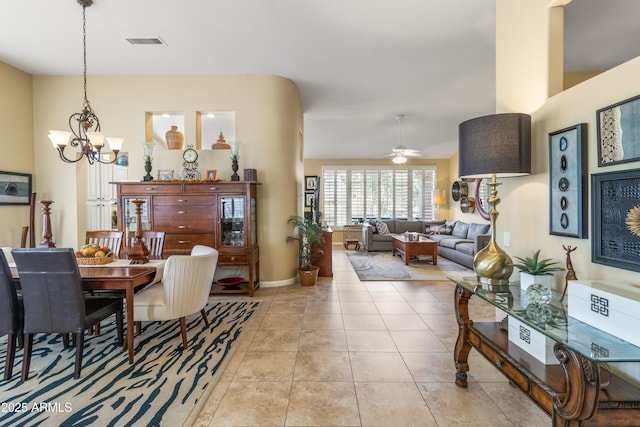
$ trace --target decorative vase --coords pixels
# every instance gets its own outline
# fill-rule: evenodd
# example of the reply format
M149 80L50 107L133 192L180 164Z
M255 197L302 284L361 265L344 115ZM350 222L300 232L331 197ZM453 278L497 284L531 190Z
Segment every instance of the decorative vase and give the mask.
M168 149L182 149L184 140L184 134L180 131L179 131L177 126L172 125L170 130L167 131L165 135Z

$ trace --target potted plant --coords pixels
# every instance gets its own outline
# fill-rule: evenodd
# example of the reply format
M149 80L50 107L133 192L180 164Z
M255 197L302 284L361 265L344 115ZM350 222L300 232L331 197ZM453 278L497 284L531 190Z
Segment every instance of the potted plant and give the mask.
M305 286L311 286L315 285L318 275L319 267L313 265L313 263L323 252L322 248L324 244L323 232L323 228L311 219L309 219L299 216L292 216L288 219L288 223L292 228L296 235L287 237L287 242L296 241L299 243L299 265L298 272L300 283Z
M521 290L525 290L530 286L534 284L542 284L550 289L552 287L554 280L553 272L565 270L561 267L557 266L559 263L550 259L539 259L540 250L538 250L533 252L533 256L524 258L518 257L514 257L521 262L512 265L520 270L520 282Z

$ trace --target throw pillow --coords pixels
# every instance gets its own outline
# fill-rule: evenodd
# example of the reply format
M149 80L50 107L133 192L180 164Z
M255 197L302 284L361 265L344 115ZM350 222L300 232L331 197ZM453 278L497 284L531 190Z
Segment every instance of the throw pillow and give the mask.
M372 228L372 232L373 234L377 234L378 232L375 222L366 221L368 222L364 223Z
M390 234L387 224L381 221L376 221L376 226L378 233L383 235L386 234Z
M432 234L437 234L450 235L452 234L453 226L448 224L444 224L442 225L438 225L430 226L429 233Z

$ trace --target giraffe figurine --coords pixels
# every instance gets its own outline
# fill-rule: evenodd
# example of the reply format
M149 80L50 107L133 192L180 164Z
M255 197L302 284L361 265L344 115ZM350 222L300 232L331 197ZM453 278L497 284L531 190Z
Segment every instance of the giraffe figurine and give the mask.
M577 280L577 276L573 267L570 254L577 249L577 247L567 246L563 245L563 249L565 249L566 253L566 264L567 272L565 278L565 284L563 292L560 300L562 301L564 299L567 289L569 280Z

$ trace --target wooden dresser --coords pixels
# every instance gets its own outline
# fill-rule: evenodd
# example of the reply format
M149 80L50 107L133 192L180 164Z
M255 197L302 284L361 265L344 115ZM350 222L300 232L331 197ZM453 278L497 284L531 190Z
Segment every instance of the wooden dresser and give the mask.
M118 229L124 231L135 230L135 207L132 200L144 200L142 207L142 228L166 232L163 256L182 254L189 254L193 245L204 245L216 248L219 252L218 266L248 266L248 281L235 289L223 288L214 283L211 293L249 293L250 297L259 286L259 249L257 239L257 224L256 197L258 182L180 182L116 182L118 198Z

